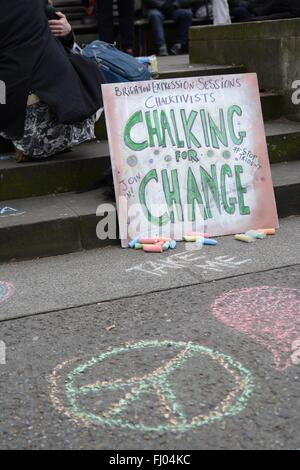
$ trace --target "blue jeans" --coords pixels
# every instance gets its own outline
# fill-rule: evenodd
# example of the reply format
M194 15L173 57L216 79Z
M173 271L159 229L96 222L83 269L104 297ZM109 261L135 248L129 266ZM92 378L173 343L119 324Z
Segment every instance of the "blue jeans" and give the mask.
M174 10L170 17L176 24L178 28L176 43L185 44L188 39L188 30L192 23L192 11L188 9L183 9L179 8ZM148 17L153 31L154 37L155 42L158 48L166 43L163 21L165 20L165 16L160 10L156 9L150 9L148 12Z

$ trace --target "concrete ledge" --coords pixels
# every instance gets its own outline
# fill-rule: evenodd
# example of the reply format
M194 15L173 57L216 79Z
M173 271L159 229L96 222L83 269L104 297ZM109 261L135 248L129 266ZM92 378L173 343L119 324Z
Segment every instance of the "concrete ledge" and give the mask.
M230 25L224 25L216 26L212 25L196 26L192 26L190 29L190 37L192 41L199 40L243 40L247 39L251 40L278 39L286 37L300 37L300 18L293 18L291 19L264 21L258 21L238 23L234 23Z

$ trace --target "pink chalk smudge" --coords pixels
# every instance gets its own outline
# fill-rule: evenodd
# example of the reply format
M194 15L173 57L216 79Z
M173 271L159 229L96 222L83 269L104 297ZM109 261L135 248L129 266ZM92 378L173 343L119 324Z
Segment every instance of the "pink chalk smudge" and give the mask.
M11 282L5 281L0 281L0 306L5 302L13 295L15 291L15 287L14 286Z
M272 353L276 370L282 371L293 365L291 357L293 343L300 338L300 290L296 289L271 286L262 286L260 287L248 288L233 290L223 294L216 299L212 305L212 313L216 318L235 330L246 335L258 344L263 346Z

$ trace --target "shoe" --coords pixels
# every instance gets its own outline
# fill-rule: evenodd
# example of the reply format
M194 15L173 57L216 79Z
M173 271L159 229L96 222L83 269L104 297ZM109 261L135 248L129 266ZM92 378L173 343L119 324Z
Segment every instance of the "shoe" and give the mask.
M173 55L179 55L181 53L182 49L182 44L178 43L175 43L170 50L170 53Z
M167 56L169 55L168 52L167 47L166 45L162 45L161 47L160 45L158 52L158 56L163 57L163 56Z

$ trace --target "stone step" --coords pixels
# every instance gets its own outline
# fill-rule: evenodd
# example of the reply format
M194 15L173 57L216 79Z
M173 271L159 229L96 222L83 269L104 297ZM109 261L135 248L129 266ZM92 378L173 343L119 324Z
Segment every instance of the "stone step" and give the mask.
M44 161L17 164L14 160L12 154L0 155L0 201L67 192L80 190L91 187L101 180L102 174L110 167L110 161L108 143L104 141L84 144L71 151ZM300 160L300 123L291 122L284 119L266 122L266 131L271 163L276 163L285 161Z
M110 166L110 160L108 146L107 142L94 142L78 146L70 152L64 153L46 160L47 161L29 162L20 164L16 163L12 155L8 153L0 158L0 201L11 199L16 199L50 194L55 193L63 193L73 191L79 191L96 183L100 180L103 174Z
M105 193L105 188L82 194L71 193L20 199L16 201L6 201L0 204L0 262L5 262L15 259L29 259L73 252L91 248L102 247L108 244L119 244L118 240L100 241L96 235L96 227L101 218L96 216L97 207L101 204L108 202ZM291 215L296 215L300 213L300 162L291 162L272 165L272 171L279 216L284 217ZM114 212L113 202L110 210Z
M266 122L265 125L268 147L270 162L272 163L276 163L295 160L300 160L300 122L295 122L282 118L277 120Z

